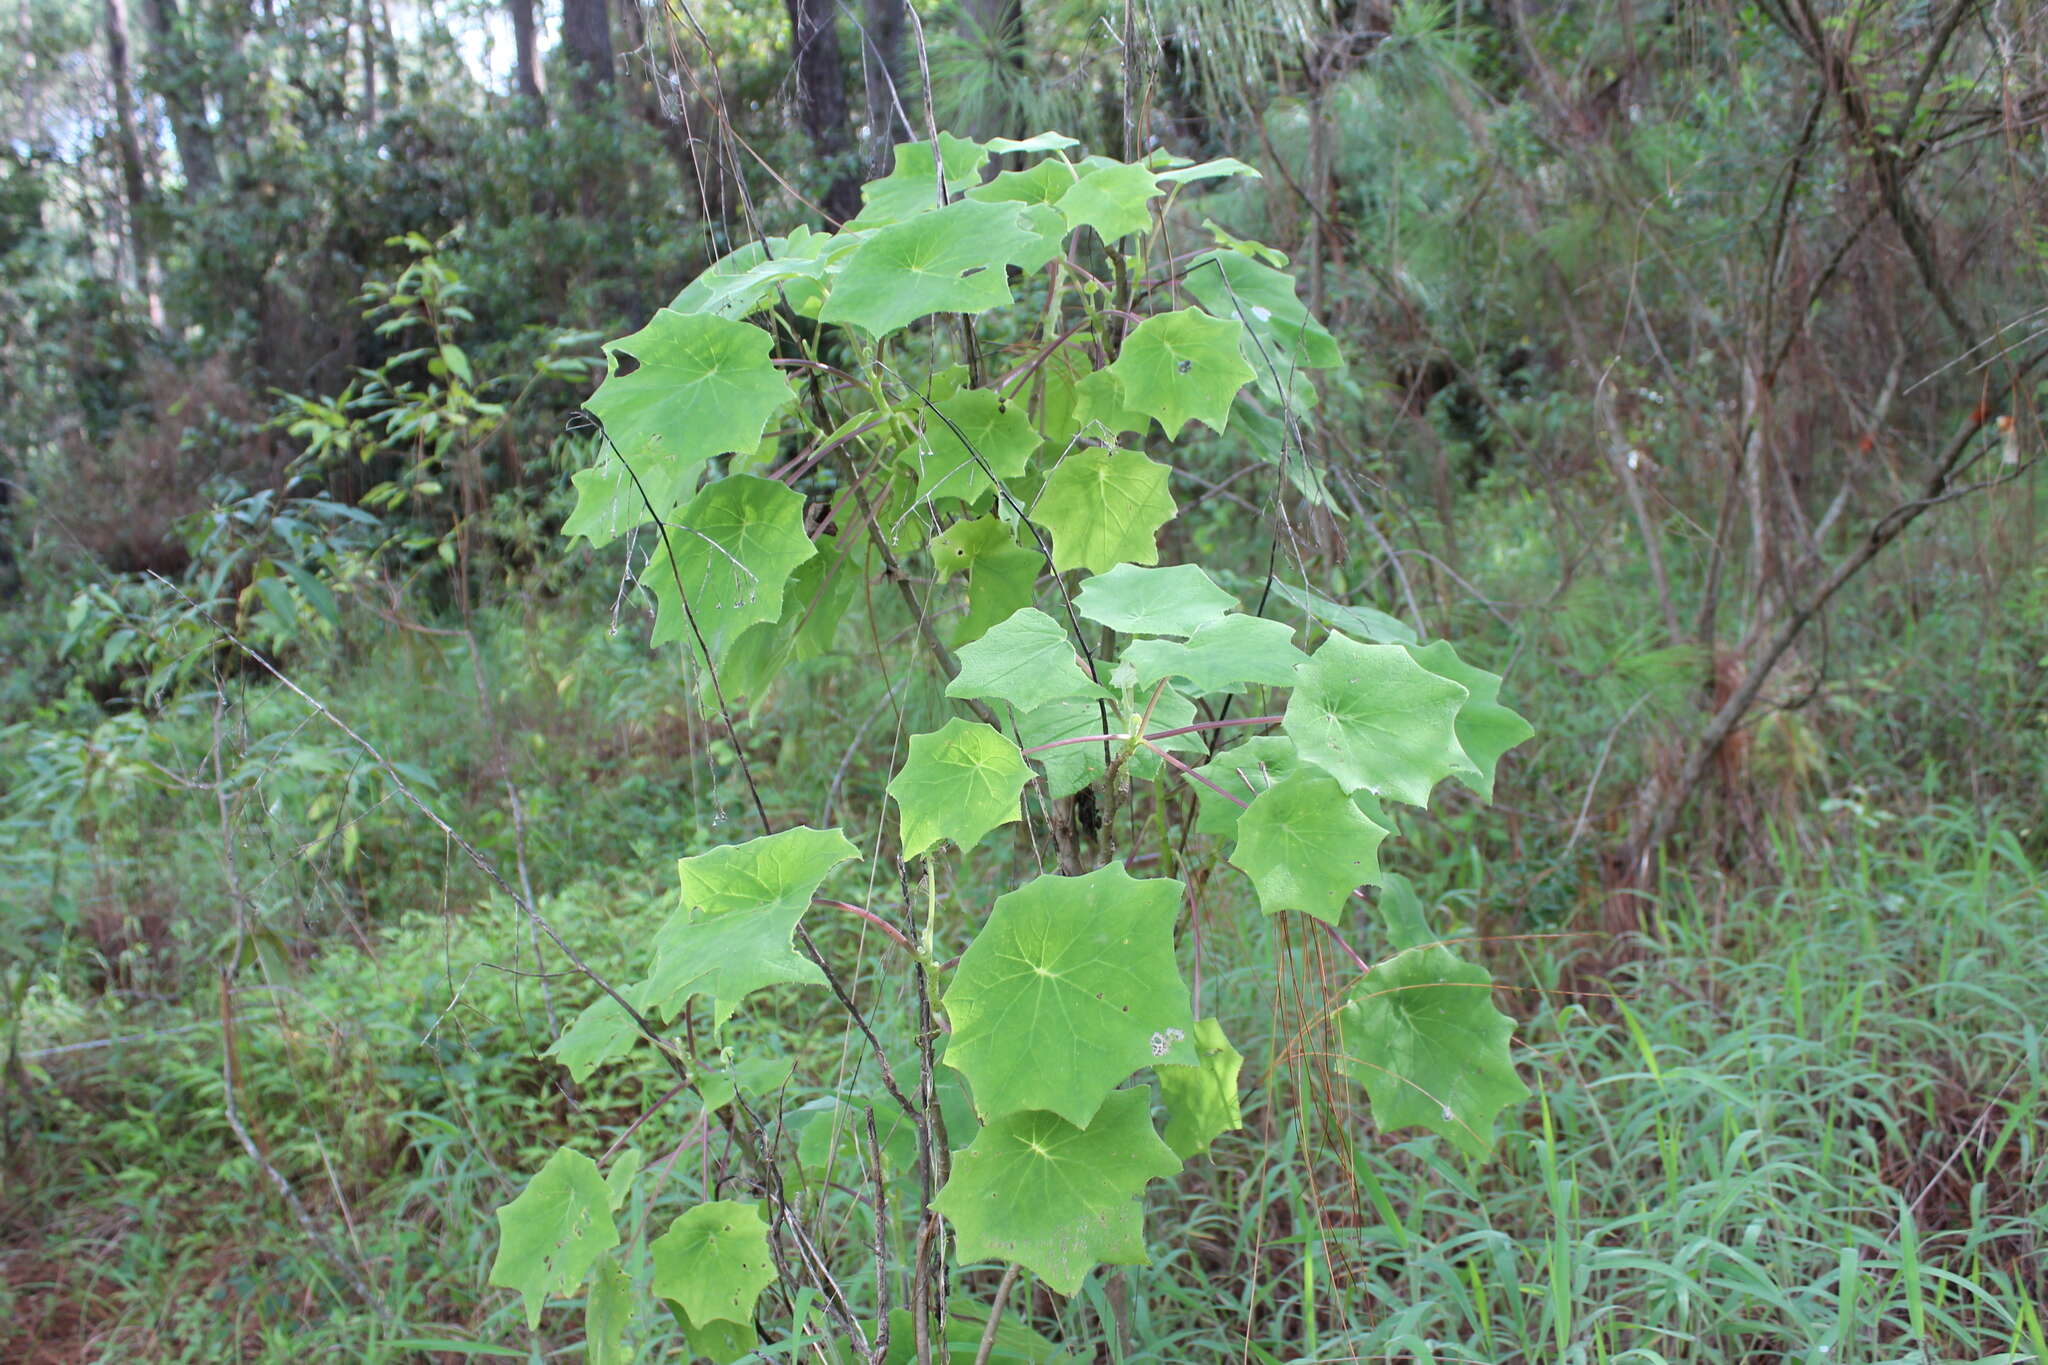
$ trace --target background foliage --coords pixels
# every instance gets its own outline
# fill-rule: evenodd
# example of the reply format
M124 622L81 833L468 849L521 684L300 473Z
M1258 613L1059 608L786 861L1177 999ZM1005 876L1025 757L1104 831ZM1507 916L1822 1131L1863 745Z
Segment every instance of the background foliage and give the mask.
M719 723L623 583L641 551L558 539L601 448L579 410L618 339L729 251L849 216L900 140L1065 130L1108 157L1235 157L1264 173L1190 188L1174 254L1247 239L1284 251L1301 288L1256 306L1317 321L1349 363L1322 381L1283 495L1249 450L1282 446L1278 404L1176 441L1163 563L1204 563L1240 601L1264 579L1278 521L1309 595L1458 644L1540 729L1502 763L1491 810L1448 787L1399 847L1424 922L1491 970L1533 1101L1513 1111L1487 1164L1434 1137L1388 1132L1298 1039L1351 969L1221 866L1203 1012L1244 1020L1243 1124L1147 1202L1149 1263L1011 1301L1019 1359L1935 1360L2048 1358L2039 1028L2047 586L2036 541L2044 87L2041 15L2014 4L1459 5L1326 3L597 5L34 3L17 7L0 127L0 985L5 985L0 1355L31 1360L444 1359L581 1350L583 1319L486 1285L500 1207L558 1147L626 1130L651 1160L619 1223L650 1238L719 1189L729 1153L701 1100L623 1071L568 1080L542 1053L589 1001L447 833L456 831L600 970L627 978L674 894L668 863L750 834L749 771L775 820L879 830L907 743L951 714L892 586L856 595L843 628ZM797 995L736 1022L735 1053L830 1077L851 1043ZM818 1156L835 1090L749 1075ZM679 1329L639 1319L632 1340L647 1359L680 1344ZM949 885L957 905L987 905L1007 882ZM277 662L290 691L222 633Z

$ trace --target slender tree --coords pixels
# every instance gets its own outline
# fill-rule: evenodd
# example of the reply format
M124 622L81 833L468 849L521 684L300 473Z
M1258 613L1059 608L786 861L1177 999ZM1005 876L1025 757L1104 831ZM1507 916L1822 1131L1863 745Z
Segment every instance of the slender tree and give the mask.
M899 110L908 109L903 97L902 37L906 21L905 0L864 0L861 51L867 117L868 175L883 176L891 169L891 149L900 140L915 135L905 124Z
M529 120L537 123L546 121L546 104L543 77L538 54L538 27L533 0L506 0L513 30L515 46L515 91L526 104L526 115Z
M162 96L179 163L188 192L204 195L220 183L214 134L205 112L205 65L192 50L188 32L176 0L144 0L144 19L150 33L152 85Z
M850 154L849 111L837 23L837 0L785 0L791 24L792 68L798 117L820 164L831 176L821 206L829 217L840 222L853 216L859 209L859 176Z
M129 42L126 0L106 0L104 13L111 99L115 118L115 150L120 169L135 287L147 292L152 264L147 221L148 181L137 128L129 60ZM158 310L152 298L152 315Z
M578 106L588 110L610 94L614 86L614 48L607 0L563 0L562 42L574 75L574 93Z

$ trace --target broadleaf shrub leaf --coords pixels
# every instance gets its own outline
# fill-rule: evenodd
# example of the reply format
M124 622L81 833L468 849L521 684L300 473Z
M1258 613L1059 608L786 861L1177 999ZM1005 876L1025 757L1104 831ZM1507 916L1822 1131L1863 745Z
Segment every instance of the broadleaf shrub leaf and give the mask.
M985 1116L1043 1109L1079 1126L1087 1126L1104 1099L1125 1078L1149 1064L1193 1065L1189 995L1174 957L1173 932L1184 887L1176 880L1134 878L1114 863L1079 877L1043 875L998 898L984 926L967 948L941 1003L953 1028L944 1061L967 1077L975 1104Z
M590 1271L619 1240L603 1178L591 1158L566 1147L557 1150L512 1201L496 1210L501 1242L488 1279L492 1285L518 1290L524 1301L529 1328L537 1328L543 1303L551 1295L574 1295Z
M954 1225L962 1261L994 1259L1019 1263L1061 1294L1075 1293L1094 1266L1147 1264L1140 1195L1148 1182L1176 1174L1182 1164L1151 1127L1149 1090L1139 1088L1110 1094L1085 1130L1052 1113L1026 1110L991 1119L966 1149L954 1153L950 1178L932 1205Z
M1490 974L1440 945L1405 950L1372 969L1358 984L1338 1014L1347 1070L1367 1091L1377 1125L1389 1131L1419 1125L1444 1136L1469 1156L1483 1156L1493 1145L1495 1120L1501 1110L1528 1097L1529 1092L1514 1072L1508 1049L1514 1024L1492 1006Z

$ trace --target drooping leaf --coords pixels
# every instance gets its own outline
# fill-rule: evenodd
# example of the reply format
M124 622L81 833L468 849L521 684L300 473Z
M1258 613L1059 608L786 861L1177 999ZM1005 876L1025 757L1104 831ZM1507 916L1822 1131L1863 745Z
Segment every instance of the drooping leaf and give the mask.
M1120 562L1082 582L1074 602L1077 614L1126 634L1188 637L1206 625L1221 619L1237 600L1215 584L1204 570L1192 564L1148 569Z
M1239 390L1256 376L1241 354L1242 325L1192 307L1149 317L1126 337L1116 361L1108 369L1119 381L1125 406L1157 420L1169 440L1177 439L1188 420L1198 420L1220 434L1227 428L1231 405Z
M609 442L596 465L575 475L579 504L563 526L564 536L583 536L599 547L657 516L665 518L689 494L706 462L722 453L750 451L759 444L769 418L795 394L771 360L772 337L759 327L706 314L686 315L664 308L640 331L606 345L608 377L584 406L603 423ZM622 373L622 356L638 363Z
M964 850L972 849L991 829L1021 818L1020 793L1031 775L1012 740L985 724L954 718L936 732L911 737L906 761L886 789L900 807L902 858L916 857L944 838Z
M1470 768L1453 775L1483 799L1491 803L1499 759L1504 753L1534 736L1534 729L1520 716L1497 701L1501 677L1464 662L1449 642L1438 640L1425 647L1409 647L1410 656L1432 672L1465 687L1470 694L1456 717L1455 728L1460 747L1471 761Z
M1457 742L1454 717L1469 695L1464 687L1428 671L1397 645L1363 645L1334 632L1296 673L1296 685L1285 711L1284 729L1303 759L1331 775L1346 792L1363 788L1380 796L1418 806L1427 804L1429 792L1440 779L1472 766Z
M1184 678L1196 695L1243 690L1250 685L1287 686L1294 681L1294 668L1308 659L1292 642L1293 630L1284 623L1234 613L1200 626L1185 642L1165 640L1136 640L1125 649L1113 680L1123 683L1126 668L1131 685L1144 689L1163 677Z
M627 1146L611 1164L611 1169L604 1173L609 1206L615 1214L622 1209L630 1196L632 1183L639 1171L643 1158L640 1148Z
M1409 879L1397 873L1386 873L1376 901L1391 946L1398 950L1420 947L1437 942L1440 936L1429 928L1421 901Z
M543 1303L549 1295L574 1295L591 1269L619 1239L602 1176L593 1160L571 1149L562 1147L549 1159L515 1199L495 1210L500 1229L500 1244L489 1275L489 1284L517 1290L524 1299L529 1328L537 1328Z
M669 305L673 311L686 314L704 313L726 318L741 318L765 308L778 297L787 297L795 305L822 297L819 283L834 255L850 250L857 240L857 234L820 234L800 225L788 236L750 242L719 260L684 288Z
M982 638L989 628L1031 604L1037 578L1047 565L1042 553L1020 546L1013 531L996 515L958 521L932 540L930 547L939 582L944 584L953 573L967 573L968 611L954 631L952 643L956 648Z
M757 623L742 630L727 647L719 669L720 688L728 704L762 696L788 665L828 652L838 627L858 588L858 574L836 549L834 536L820 535L814 544L818 553L795 568L784 591L782 615L775 621Z
M1105 242L1114 243L1124 236L1147 230L1151 224L1150 200L1158 194L1158 177L1143 166L1113 162L1087 171L1064 191L1057 205L1071 230L1086 226L1094 228Z
M962 200L873 232L845 261L820 314L821 322L851 324L878 338L936 312L978 313L1012 301L1005 268L1038 247L1039 235L1023 225L1018 205Z
M990 139L987 144L988 150L997 155L1041 153L1066 150L1079 145L1078 140L1054 131L1048 131L1023 139L1000 137Z
M959 651L960 672L946 687L946 696L1004 701L1025 711L1072 697L1108 695L1086 675L1066 633L1046 614L1028 606L987 630L980 639Z
M1176 505L1168 490L1169 468L1134 451L1088 448L1069 455L1047 479L1033 516L1051 532L1055 571L1079 568L1102 574L1120 562L1148 565L1157 562L1156 531L1176 514Z
M712 483L676 514L639 580L656 598L658 615L653 637L655 644L683 642L697 655L700 633L715 668L735 640L751 624L776 621L782 614L785 589L795 568L817 553L802 524L803 497L783 484L753 475L732 475Z
M1175 1175L1182 1164L1151 1127L1149 1091L1141 1088L1109 1094L1086 1130L1050 1112L1030 1111L1000 1115L986 1125L967 1148L954 1154L950 1179L932 1203L954 1226L961 1261L996 1259L1022 1264L1059 1293L1072 1295L1093 1266L1147 1264L1139 1197L1149 1180Z
M916 472L918 498L954 497L971 503L992 487L990 475L1010 480L1023 474L1040 441L1024 404L1009 402L991 389L965 389L920 411L923 427L921 442L899 456L899 462Z
M1388 832L1359 812L1336 781L1312 770L1294 773L1254 798L1237 823L1237 843L1229 861L1250 876L1266 915L1294 909L1337 924L1353 891L1360 886L1380 882L1377 849Z
M731 911L770 908L806 909L826 876L841 863L859 857L859 851L839 829L820 830L802 825L677 860L682 906L714 915Z
M1417 638L1415 630L1400 620L1369 606L1341 604L1321 595L1276 578L1271 581L1275 593L1327 627L1339 629L1379 644L1413 644Z
M1186 183L1207 179L1232 177L1263 178L1259 170L1233 157L1223 157L1196 164L1175 166L1158 172L1158 180L1173 183Z
M554 1057L564 1065L578 1084L584 1083L599 1066L628 1054L639 1035L638 1029L627 1011L611 996L603 995L579 1014L571 1026L558 1037L543 1055Z
M1206 1018L1196 1022L1193 1039L1198 1062L1193 1066L1160 1066L1157 1071L1169 1119L1163 1135L1166 1143L1183 1161L1207 1151L1218 1135L1242 1127L1238 1085L1244 1057L1230 1044L1217 1018Z
M607 1257L599 1261L595 1279L587 1296L585 1313L586 1365L626 1365L630 1358L624 1339L632 1304L630 1280L611 1258Z
M676 1218L666 1233L649 1245L654 1269L650 1288L658 1296L676 1302L694 1324L705 1325L715 1321L750 1324L760 1292L776 1278L768 1243L768 1229L754 1205L731 1200L698 1204Z
M1529 1092L1514 1072L1509 1052L1513 1022L1493 1008L1489 973L1442 946L1403 950L1367 974L1338 1013L1347 1069L1367 1090L1376 1123L1385 1131L1421 1125L1449 1139L1469 1156L1482 1156L1493 1146L1495 1118L1501 1110L1528 1097Z
M1175 961L1172 936L1183 888L1176 880L1134 878L1114 863L1080 877L1043 875L998 898L984 926L966 950L942 1003L953 1030L944 1061L968 1077L976 1105L987 1116L1028 1109L1048 1111L1085 1126L1114 1087L1140 1067L1161 1063L1192 1065L1190 998Z

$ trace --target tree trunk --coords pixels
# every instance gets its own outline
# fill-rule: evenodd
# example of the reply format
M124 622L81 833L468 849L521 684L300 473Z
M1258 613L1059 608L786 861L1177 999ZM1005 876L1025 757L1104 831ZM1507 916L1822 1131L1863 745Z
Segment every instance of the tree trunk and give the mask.
M362 100L358 119L364 127L373 126L377 119L377 23L373 0L362 0L361 28L362 42Z
M507 0L515 41L515 92L526 104L525 116L534 123L544 123L546 118L546 105L542 73L539 60L537 23L533 0Z
M145 0L144 15L151 37L155 87L161 91L187 191L198 195L212 191L220 182L213 130L206 119L202 66L193 57L183 29L176 0Z
M913 140L917 134L905 124L899 110L908 111L903 91L902 36L906 20L905 0L865 0L863 11L864 38L861 49L867 120L867 173L871 178L886 175L892 168L892 149L899 140Z
M148 191L146 171L137 130L128 57L128 21L125 0L106 0L105 15L109 75L115 118L115 148L121 174L135 287L141 292L151 295L153 319L160 310L150 289L151 253L146 219Z
M836 17L836 0L785 0L791 24L792 61L798 114L821 168L830 176L822 207L827 216L839 222L851 217L859 210L858 177L851 162L847 101Z
M562 40L574 77L575 100L579 108L589 110L610 94L614 84L614 58L612 34L606 0L563 0Z

